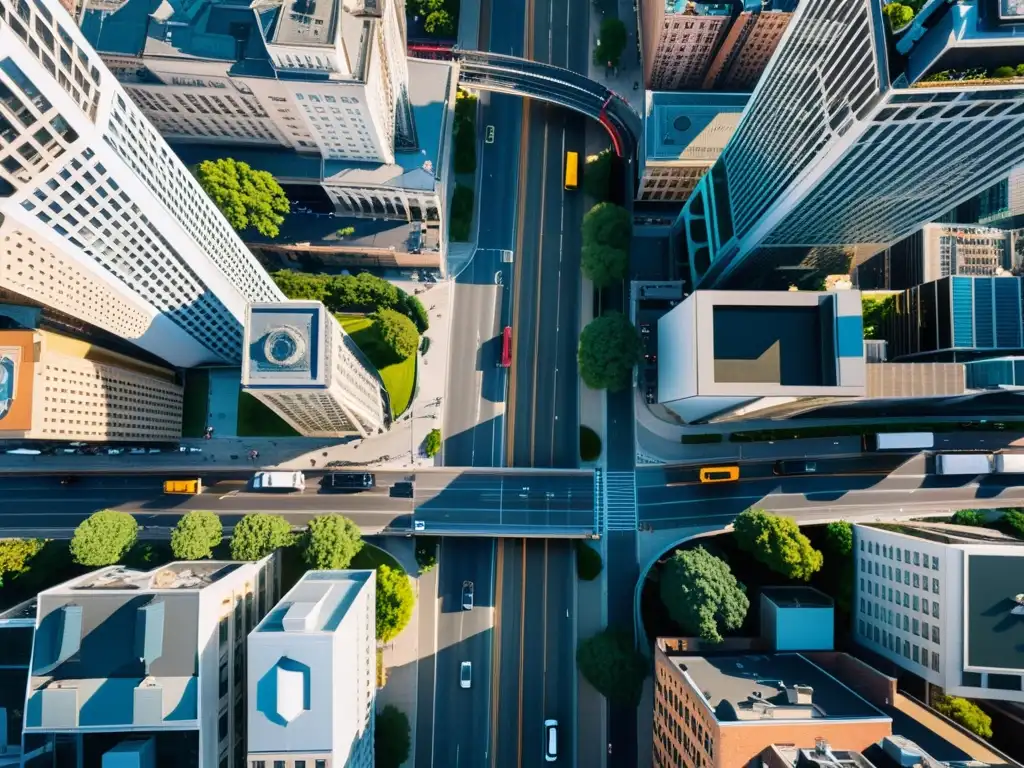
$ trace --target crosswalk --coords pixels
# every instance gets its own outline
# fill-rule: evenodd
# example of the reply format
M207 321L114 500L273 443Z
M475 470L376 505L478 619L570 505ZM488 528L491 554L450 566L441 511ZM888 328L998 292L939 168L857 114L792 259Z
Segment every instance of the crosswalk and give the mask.
M635 472L630 471L605 471L604 476L604 531L635 531L637 527L637 510Z

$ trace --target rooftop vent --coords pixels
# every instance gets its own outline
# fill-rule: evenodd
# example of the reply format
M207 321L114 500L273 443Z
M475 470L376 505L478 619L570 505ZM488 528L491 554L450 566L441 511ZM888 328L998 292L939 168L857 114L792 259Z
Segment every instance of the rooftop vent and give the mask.
M146 674L150 672L151 665L163 655L165 604L162 600L157 600L139 608L136 616L135 643L136 654L140 661L144 665Z
M163 688L153 677L146 677L133 691L133 725L151 726L160 724L163 720Z
M292 722L308 709L309 692L308 688L310 671L305 665L285 657L280 659L275 668L276 697L275 708L277 715L287 723Z
M1011 610L1011 614L1016 615L1024 615L1024 593L1015 595L1014 599L1015 607Z
M791 687L786 688L787 701L791 705L811 705L813 702L813 687L806 685L797 684Z

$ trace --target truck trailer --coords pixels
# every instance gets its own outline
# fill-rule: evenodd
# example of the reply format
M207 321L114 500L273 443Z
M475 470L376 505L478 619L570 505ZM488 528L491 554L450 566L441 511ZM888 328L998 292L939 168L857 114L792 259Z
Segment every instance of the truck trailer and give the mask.
M945 453L936 455L935 459L936 465L936 473L940 475L976 475L991 474L993 470L991 455L979 453L962 453L958 454Z
M996 473L1012 474L1024 474L1024 453L997 453L994 457L994 465Z

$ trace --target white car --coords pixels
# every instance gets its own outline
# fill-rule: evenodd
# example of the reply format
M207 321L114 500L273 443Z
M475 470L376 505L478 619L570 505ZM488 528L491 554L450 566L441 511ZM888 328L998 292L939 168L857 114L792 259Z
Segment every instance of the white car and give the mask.
M557 760L557 721L553 719L544 720L544 757L546 762L553 762Z
M461 663L460 670L460 687L464 689L469 689L471 686L472 666L470 661L465 661Z

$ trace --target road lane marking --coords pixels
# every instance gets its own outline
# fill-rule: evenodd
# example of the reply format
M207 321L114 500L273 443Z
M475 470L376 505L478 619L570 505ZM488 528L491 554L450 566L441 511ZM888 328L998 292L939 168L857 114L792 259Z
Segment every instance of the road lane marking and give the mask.
M501 643L503 579L504 557L504 541L500 540L496 542L495 574L493 587L495 591L494 604L495 608L494 619L494 635L495 639L492 656L492 684L490 702L491 707L489 720L490 736L489 740L491 768L495 768L498 754L497 745L498 731L497 722L498 704L500 689L501 665Z
M539 386L538 375L541 308L543 303L542 280L544 265L544 229L547 175L547 162L543 162L541 172L541 187L539 233L537 253L536 257L537 271L536 290L534 296L535 303L534 324L534 346L532 376L532 393L529 458L531 467L535 466L536 420L537 408L537 397ZM548 140L549 136L547 115L544 116L543 147L542 157L546 160L548 153Z
M563 186L561 191L560 220L558 255L558 266L556 292L555 331L555 358L557 362L559 351L560 323L560 308L563 253L566 191ZM552 421L549 464L554 465L555 440L558 416ZM552 402L557 404L558 380L559 369L556 365L552 385ZM566 154L566 134L565 121L563 115L562 138L560 158L564 158Z
M522 549L522 571L521 594L520 639L520 654L518 675L519 681L518 710L518 732L516 750L518 768L522 768L523 705L524 671L525 629L526 587L526 561L527 541L524 537L521 541Z
M517 189L517 217L515 251L521 256L515 259L512 292L512 308L510 316L510 323L512 329L510 351L512 365L509 374L506 416L506 465L512 466L515 436L515 406L518 372L517 356L518 346L519 305L522 291L521 280L524 244L524 229L523 202L525 197L526 179L526 166L529 143L529 116L531 100L525 97L522 102L520 148L520 158ZM532 0L527 0L527 7L532 7ZM532 26L527 18L528 31Z

